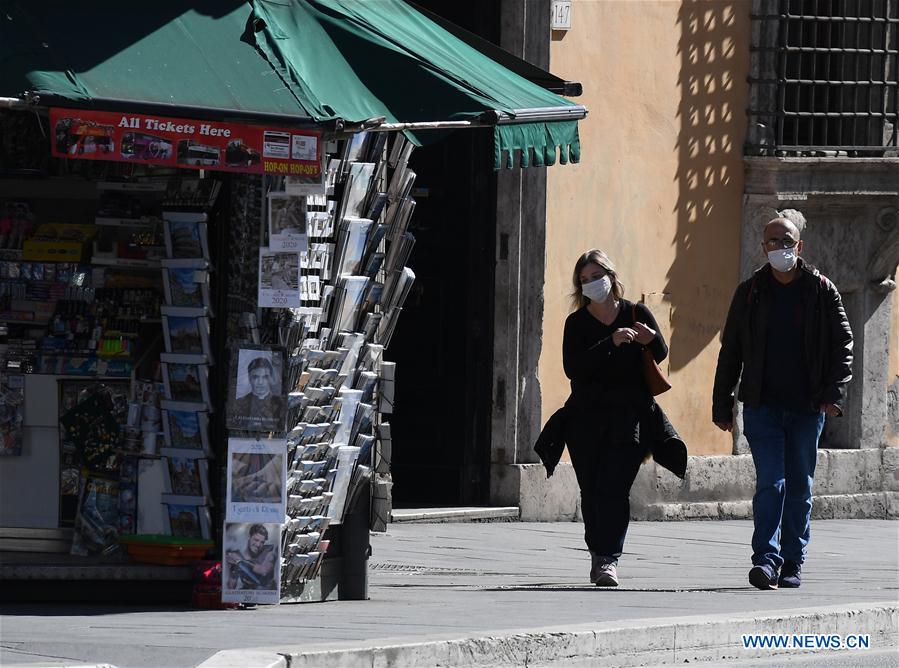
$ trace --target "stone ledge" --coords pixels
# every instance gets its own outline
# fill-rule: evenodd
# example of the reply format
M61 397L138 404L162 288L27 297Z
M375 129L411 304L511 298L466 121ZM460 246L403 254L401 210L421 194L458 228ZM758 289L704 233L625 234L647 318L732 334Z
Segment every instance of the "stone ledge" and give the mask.
M878 493L826 495L813 497L812 519L899 519L899 492L880 492ZM752 519L752 504L750 500L727 502L699 502L650 504L636 509L632 507L632 519L643 521L667 521Z
M883 450L882 468L881 472L885 490L890 491L899 492L899 447L888 447Z
M683 481L651 461L642 467L631 493L631 511L633 519L656 520L683 519L733 519L751 517L751 501L754 491L754 469L750 455L694 456L689 458L687 478ZM819 450L814 492L817 506L813 512L817 518L874 518L899 517L899 448L856 450ZM522 521L573 521L581 518L579 492L571 463L560 463L551 479L546 479L544 466L538 464L510 465L504 472L504 491L507 498L517 498Z
M764 157L749 156L744 158L746 169L745 194L788 194L846 195L868 196L872 195L893 196L899 194L895 175L899 164L899 159L879 157L869 158L834 158L818 157L814 158Z

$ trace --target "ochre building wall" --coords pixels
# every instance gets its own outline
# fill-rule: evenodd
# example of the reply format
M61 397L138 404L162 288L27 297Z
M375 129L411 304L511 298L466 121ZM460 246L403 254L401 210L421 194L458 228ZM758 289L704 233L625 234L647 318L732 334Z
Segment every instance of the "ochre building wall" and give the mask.
M731 454L732 439L711 424L711 393L720 333L739 273L743 180L742 148L746 130L749 17L749 1L684 2L672 0L574 0L571 31L551 43L551 69L555 75L583 82L584 95L577 99L591 110L589 117L580 123L582 163L548 170L544 327L539 371L544 419L566 400L569 386L562 369L561 348L564 320L570 311L571 271L578 255L593 246L606 251L616 264L630 300L645 298L660 322L670 345L668 368L674 388L659 400L694 454Z

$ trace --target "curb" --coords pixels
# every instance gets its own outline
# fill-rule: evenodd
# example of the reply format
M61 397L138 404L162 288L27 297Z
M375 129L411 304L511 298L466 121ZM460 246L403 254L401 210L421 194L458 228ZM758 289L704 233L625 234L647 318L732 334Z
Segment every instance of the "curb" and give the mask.
M589 661L595 666L634 666L649 663L682 663L697 661L782 656L800 650L742 649L742 634L838 634L844 637L853 634L869 634L871 650L899 645L899 605L888 603L865 603L778 611L633 620L511 631L467 638L441 636L418 640L407 638L383 639L375 646L365 642L342 643L328 648L295 646L276 649L259 648L221 651L201 664L199 668L354 668L361 666L400 668L430 666L561 666L577 661Z

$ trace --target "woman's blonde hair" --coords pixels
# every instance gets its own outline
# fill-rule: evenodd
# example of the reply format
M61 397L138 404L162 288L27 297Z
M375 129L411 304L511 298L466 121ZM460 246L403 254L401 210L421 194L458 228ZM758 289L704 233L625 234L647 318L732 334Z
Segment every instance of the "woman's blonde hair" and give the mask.
M575 265L572 277L574 291L571 295L572 305L574 310L582 307L589 303L589 299L584 296L579 279L580 273L587 264L594 263L603 268L609 276L612 283L612 293L616 299L621 299L624 294L624 285L619 279L613 263L605 253L597 249L591 249L581 255Z

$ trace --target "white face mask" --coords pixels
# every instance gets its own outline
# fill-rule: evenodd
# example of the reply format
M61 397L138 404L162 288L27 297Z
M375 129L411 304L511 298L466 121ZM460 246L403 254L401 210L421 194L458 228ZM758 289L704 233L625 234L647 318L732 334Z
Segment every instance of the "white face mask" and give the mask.
M581 285L582 292L591 302L601 303L605 301L611 292L612 286L611 280L609 276L605 276L601 278Z
M796 266L798 257L796 253L796 247L767 251L767 256L772 268L780 272L785 273L790 271Z

